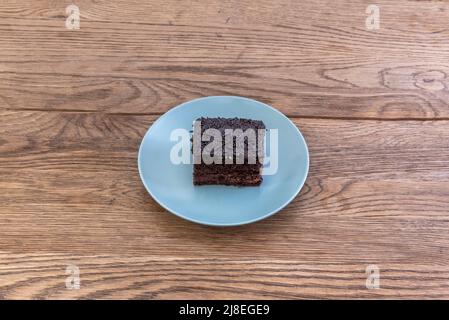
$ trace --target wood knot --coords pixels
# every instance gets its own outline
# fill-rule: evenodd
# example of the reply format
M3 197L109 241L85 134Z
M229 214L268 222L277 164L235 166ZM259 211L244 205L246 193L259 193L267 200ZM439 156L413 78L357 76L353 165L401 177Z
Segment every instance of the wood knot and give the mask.
M434 91L438 91L446 89L445 81L446 77L446 73L442 71L438 70L429 70L422 72L416 73L414 76L414 83L416 87L427 90Z

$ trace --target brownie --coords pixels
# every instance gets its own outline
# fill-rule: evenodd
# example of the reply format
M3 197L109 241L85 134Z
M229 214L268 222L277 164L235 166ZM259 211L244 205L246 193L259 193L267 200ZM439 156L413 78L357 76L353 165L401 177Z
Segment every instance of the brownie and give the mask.
M245 186L257 186L261 184L263 179L261 175L264 145L265 126L262 121L256 120L237 118L206 118L202 117L195 121L192 140L198 139L192 145L192 152L197 156L193 167L193 181L194 185L222 185ZM205 150L212 157L214 161L204 159L201 155ZM210 148L211 142L216 142L216 148ZM210 135L211 130L207 129L214 129L213 135ZM221 139L221 148L219 148L220 144Z

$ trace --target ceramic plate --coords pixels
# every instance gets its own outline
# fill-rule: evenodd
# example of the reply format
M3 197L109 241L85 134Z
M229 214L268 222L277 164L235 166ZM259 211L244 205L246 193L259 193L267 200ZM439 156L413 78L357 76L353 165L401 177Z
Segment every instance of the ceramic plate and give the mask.
M145 187L154 200L171 213L193 222L216 226L233 226L255 222L268 217L282 209L295 198L303 186L308 173L309 157L306 142L297 127L284 115L272 107L260 102L247 98L228 96L212 96L189 101L170 110L154 122L144 137L139 150L138 161L139 173ZM263 121L267 127L266 142L266 157L263 172L263 183L258 187L206 186L193 186L192 181L193 164L187 163L177 164L173 162L173 154L182 155L181 151L173 153L175 146L180 147L184 144L189 151L191 142L176 135L172 136L174 130L190 132L194 120L200 117L246 118Z

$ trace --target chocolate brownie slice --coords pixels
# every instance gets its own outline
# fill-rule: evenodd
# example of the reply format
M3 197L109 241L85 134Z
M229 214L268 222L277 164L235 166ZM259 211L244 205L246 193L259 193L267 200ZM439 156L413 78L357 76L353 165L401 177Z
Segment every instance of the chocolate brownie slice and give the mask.
M263 159L265 128L263 121L238 118L219 118L200 118L195 121L192 140L193 142L192 150L194 155L193 182L196 185L223 185L246 186L257 186L261 184L263 180L261 174Z

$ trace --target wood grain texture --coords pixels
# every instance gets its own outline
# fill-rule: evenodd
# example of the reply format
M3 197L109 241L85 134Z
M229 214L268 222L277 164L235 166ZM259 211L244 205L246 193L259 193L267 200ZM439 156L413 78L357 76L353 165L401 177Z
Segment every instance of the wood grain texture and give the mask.
M209 299L216 296L225 299L275 299L360 298L373 299L381 297L417 299L425 295L429 298L437 299L446 297L449 278L449 270L447 266L412 265L407 269L402 265L387 264L381 271L381 290L367 290L365 286L366 276L364 266L349 263L337 264L316 264L312 265L292 260L218 259L141 258L101 256L73 257L69 255L40 254L38 255L2 255L0 266L0 297L10 299L18 298L39 299L183 299ZM80 290L67 290L65 286L66 274L66 266L75 264L80 267Z
M312 159L309 179L300 196L278 215L256 224L241 227L220 229L195 225L168 214L147 195L139 180L136 164L138 146L145 130L155 120L156 116L24 111L6 111L2 113L1 173L3 190L0 200L3 205L0 220L0 247L11 252L26 254L71 253L75 258L96 254L120 256L196 259L207 263L208 259L232 260L243 268L248 268L244 259L276 259L283 263L329 264L328 268L354 262L361 271L369 264L402 266L423 265L445 266L448 262L447 246L449 181L449 169L445 160L449 157L447 121L371 121L307 119L295 119L307 139ZM265 288L248 295L235 291L235 297L312 297L309 293L301 293L301 285L297 282L297 293L281 291L264 296ZM232 293L206 290L204 297L231 297ZM405 288L403 294L408 297L428 293L424 291L406 293L409 289ZM134 294L151 295L148 286ZM183 289L172 291L171 297L181 297ZM213 275L213 266L208 266L204 276ZM347 297L357 296L358 292L348 289ZM29 294L41 295L39 288ZM269 260L267 264L273 268L277 265ZM447 291L443 287L436 297ZM155 293L160 298L171 296ZM395 295L397 288L386 295ZM345 290L341 288L329 296ZM127 294L116 293L122 298Z
M448 35L449 1L377 1L381 9L381 29L373 32L365 29L367 1L277 1L259 0L196 1L76 0L81 10L81 30L65 30L65 7L72 1L28 0L3 0L0 9L0 299L35 298L139 298L150 299L181 298L253 298L257 299L338 298L449 298L449 172ZM185 100L210 95L242 95L269 103L290 116L306 137L311 157L310 175L301 193L288 207L269 219L251 225L221 229L192 224L167 213L146 193L137 173L137 155L139 144L148 127L164 112ZM367 290L365 268L372 263L381 268L381 289ZM65 268L74 263L81 271L81 290L67 290Z
M424 119L449 118L448 93L448 3L439 1L380 1L382 29L375 32L365 29L367 1L318 1L311 3L287 0L273 1L236 0L230 1L213 0L206 5L201 1L102 1L82 0L77 2L81 11L81 29L77 31L64 30L64 8L70 1L21 1L14 0L0 3L0 76L0 99L4 107L11 109L60 110L84 110L121 113L158 113L189 99L206 95L240 95L252 97L272 104L290 116L350 117L363 118L407 118Z

